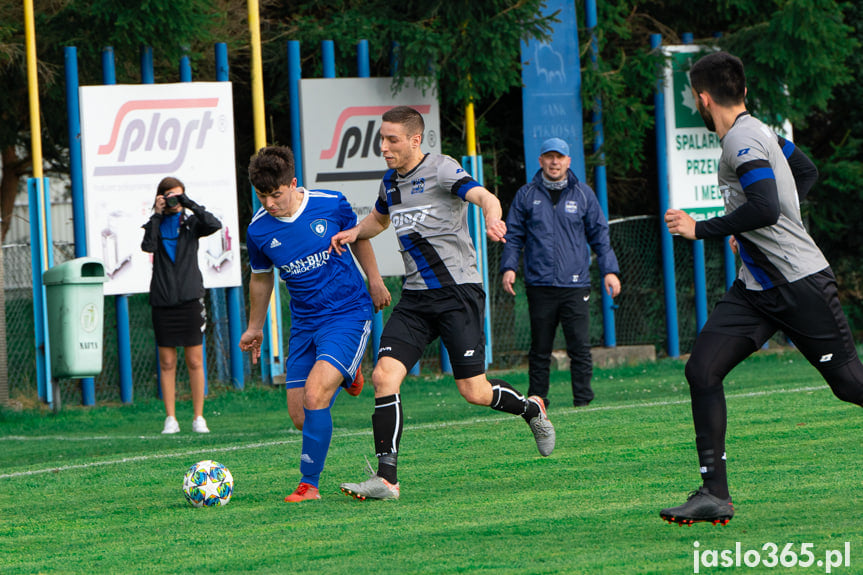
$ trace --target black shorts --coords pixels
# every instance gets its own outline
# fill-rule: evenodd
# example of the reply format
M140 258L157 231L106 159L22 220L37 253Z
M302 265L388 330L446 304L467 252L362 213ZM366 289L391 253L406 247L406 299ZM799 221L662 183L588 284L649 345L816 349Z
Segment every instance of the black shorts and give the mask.
M741 280L736 280L730 289L718 303L704 326L702 331L750 338L759 349L777 330L782 330L810 363L817 367L839 367L857 358L854 342L846 317L840 305L835 278L830 268L821 271L794 282L777 286L763 291L747 290Z
M203 335L206 325L206 313L203 298L184 302L176 306L168 307L152 307L152 318L157 346L162 347L187 347L201 345L203 340Z
M464 284L427 290L405 290L383 330L378 355L391 357L399 361L409 369L420 359L427 345L439 336L448 351L455 379L464 379L485 373L485 340L484 327L485 293L480 284Z

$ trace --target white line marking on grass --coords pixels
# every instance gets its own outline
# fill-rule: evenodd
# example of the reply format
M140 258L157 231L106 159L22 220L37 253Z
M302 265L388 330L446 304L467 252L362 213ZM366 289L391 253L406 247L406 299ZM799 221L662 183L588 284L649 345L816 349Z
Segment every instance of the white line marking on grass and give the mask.
M161 459L218 453L222 453L297 443L301 442L301 437L288 440L278 440L217 448L199 449L188 451L130 457L118 459L17 472L0 475L0 479L23 477L81 469ZM640 408L663 407L689 403L690 399L685 399L651 402L645 403L641 402L609 406L571 408L555 412L555 417L580 413ZM452 427L509 420L512 416L503 416L476 418L465 420L414 425L406 425L404 430L419 430ZM726 399L735 399L789 393L795 393L825 390L827 385L789 389L781 389L750 392L726 395ZM75 439L58 436L51 436L44 439L67 440L81 440L118 439L118 437L102 436ZM333 437L353 437L373 434L371 430L339 433L334 432ZM3 439L42 439L14 436ZM146 439L146 435L132 437Z

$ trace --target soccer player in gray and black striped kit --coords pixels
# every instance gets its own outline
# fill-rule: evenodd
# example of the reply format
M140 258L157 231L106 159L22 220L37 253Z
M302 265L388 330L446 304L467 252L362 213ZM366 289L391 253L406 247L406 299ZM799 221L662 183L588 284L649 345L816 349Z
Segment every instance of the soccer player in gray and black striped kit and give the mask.
M808 360L819 371L839 399L863 406L863 371L847 321L839 302L836 281L828 262L803 226L799 205L817 179L817 168L800 150L745 111L746 82L743 64L737 57L721 51L700 58L690 69L690 80L698 108L708 129L719 135L722 149L718 177L725 204L725 215L697 223L681 210L669 209L664 216L670 233L691 239L729 236L743 263L736 281L717 305L698 336L685 371L690 390L702 486L681 506L660 510L662 519L680 524L708 521L725 525L734 514L726 473L725 442L727 415L722 379L750 354L758 349L780 328Z
M377 473L369 469L369 479L359 483L342 483L341 488L344 493L359 499L397 499L401 491L396 472L403 421L400 386L408 371L420 358L427 345L439 336L448 350L456 384L462 396L470 403L521 416L528 422L541 455L548 456L554 448L555 434L541 398L524 396L503 380L487 378L485 373L484 292L481 277L476 268L476 255L468 232L467 203L482 207L489 240L503 242L506 228L498 198L479 184L450 156L422 153L424 122L420 113L408 106L398 106L384 113L380 130L381 151L389 169L384 175L375 209L355 227L336 234L331 241L331 248L341 255L347 243L376 236L392 223L402 249L406 277L401 297L384 329L372 380L375 390L375 410L372 418L375 449L378 460Z

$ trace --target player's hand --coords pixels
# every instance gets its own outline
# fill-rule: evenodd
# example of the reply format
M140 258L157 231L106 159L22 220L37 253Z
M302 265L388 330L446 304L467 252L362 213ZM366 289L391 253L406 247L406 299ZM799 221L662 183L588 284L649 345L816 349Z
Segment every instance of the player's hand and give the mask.
M376 282L369 282L369 290L374 306L376 312L381 311L382 309L391 305L392 300L391 295L382 279Z
M619 279L617 275L613 273L609 273L604 276L604 285L606 292L613 298L620 294L621 288L621 284Z
M511 270L507 270L503 273L502 280L502 284L504 291L511 295L515 296L516 294L513 287L516 277L515 271Z
M733 254L738 255L738 244L736 239L734 235L730 236L729 235L728 242L729 246Z
M503 220L494 218L486 218L486 234L492 241L504 243L506 242L505 237L507 231L505 222Z
M693 240L697 239L695 235L695 221L686 212L675 209L668 209L665 214L665 220L668 230L671 234L678 235L687 239Z
M359 231L358 225L348 230L343 230L332 236L330 246L327 253L331 253L334 249L338 256L343 254L347 251L346 244L354 243L357 239Z
M256 365L261 353L260 349L263 339L263 331L260 329L249 329L244 333L243 333L239 342L239 346L242 351L252 351L252 363Z

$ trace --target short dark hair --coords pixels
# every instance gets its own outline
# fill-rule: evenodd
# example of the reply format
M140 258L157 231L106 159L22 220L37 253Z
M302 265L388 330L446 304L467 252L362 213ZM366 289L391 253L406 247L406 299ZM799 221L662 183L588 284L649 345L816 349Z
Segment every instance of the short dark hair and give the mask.
M185 194L185 187L182 181L174 177L165 177L158 183L157 189L156 196L164 195L168 191L177 187L180 187Z
M424 121L422 115L416 110L408 106L397 106L385 112L382 117L382 121L404 125L409 137L418 134L422 137L424 133Z
M691 84L693 89L696 93L707 92L719 106L730 106L739 104L744 101L746 89L746 80L743 63L739 58L726 52L715 52L702 57L692 65L689 74Z
M249 179L251 183L258 192L265 194L271 193L283 185L291 185L295 176L295 165L294 156L290 148L283 146L268 146L261 149L251 157L249 165Z

